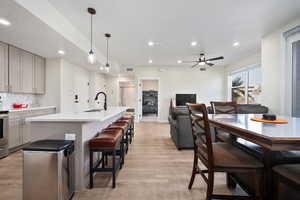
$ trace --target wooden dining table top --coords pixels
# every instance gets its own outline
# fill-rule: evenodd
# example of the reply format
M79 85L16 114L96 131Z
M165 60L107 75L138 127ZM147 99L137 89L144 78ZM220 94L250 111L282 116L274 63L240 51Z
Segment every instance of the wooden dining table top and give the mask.
M263 117L259 114L210 114L209 116L210 124L215 127L231 134L249 141L268 149L274 151L279 151L300 150L300 118L296 118L284 116L279 116L276 118L286 120L289 122L286 124L272 124L259 122L251 120L251 118L256 117Z

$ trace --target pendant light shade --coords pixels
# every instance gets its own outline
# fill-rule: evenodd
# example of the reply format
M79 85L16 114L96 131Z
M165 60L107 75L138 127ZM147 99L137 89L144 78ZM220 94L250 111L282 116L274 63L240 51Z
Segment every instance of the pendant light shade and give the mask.
M90 29L91 39L90 37L91 43L90 42L91 48L88 54L88 61L90 64L94 64L96 60L95 55L93 51L93 14L94 16L96 14L96 10L93 8L88 8L88 10L87 8L88 12L91 16L91 21L89 22L91 22L90 26L91 30Z
M111 34L109 33L105 33L106 41L107 49L107 53L106 51L107 55L107 61L105 67L106 65L107 70L108 70L110 66L109 61L109 39L111 36Z

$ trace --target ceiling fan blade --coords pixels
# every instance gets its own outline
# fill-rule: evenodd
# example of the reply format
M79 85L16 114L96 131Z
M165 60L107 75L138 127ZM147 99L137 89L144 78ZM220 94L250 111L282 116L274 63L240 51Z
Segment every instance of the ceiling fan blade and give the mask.
M198 64L199 63L192 65L191 68L193 68L197 66Z
M191 63L198 62L200 61L182 61L182 63Z
M209 66L214 66L214 64L212 63L207 62L205 63Z
M222 56L218 57L205 60L207 61L212 61L224 59L224 58L225 57Z

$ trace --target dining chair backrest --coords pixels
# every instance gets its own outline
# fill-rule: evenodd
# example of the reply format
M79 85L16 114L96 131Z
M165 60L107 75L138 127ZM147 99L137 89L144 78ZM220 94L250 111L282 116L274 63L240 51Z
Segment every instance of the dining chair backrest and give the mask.
M212 143L212 139L211 135L209 122L206 105L204 104L187 104L188 109L191 123L193 137L194 143L194 147L195 155L197 155L200 160L209 168L213 167L214 163L213 154Z
M214 114L237 114L238 112L237 103L235 102L222 102L212 101L211 103L211 107Z

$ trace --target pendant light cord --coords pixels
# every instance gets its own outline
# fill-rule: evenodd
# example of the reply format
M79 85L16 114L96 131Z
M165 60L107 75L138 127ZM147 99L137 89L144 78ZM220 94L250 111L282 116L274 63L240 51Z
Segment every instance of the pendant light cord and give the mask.
M91 50L92 52L92 48L93 34L93 16L91 13Z
M109 52L109 46L108 42L109 38L107 36L107 63L108 65Z

